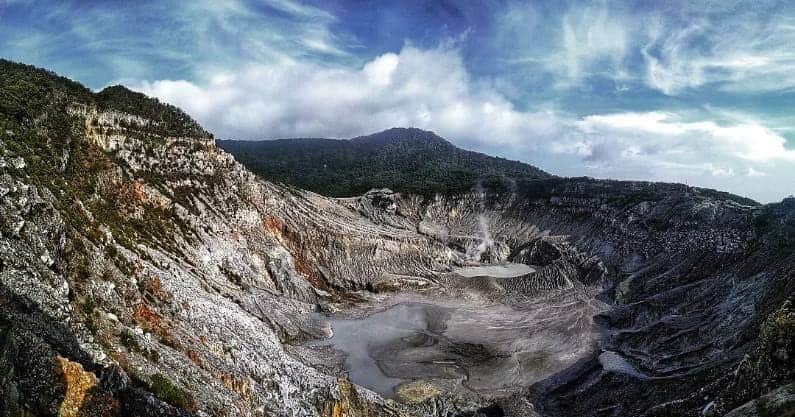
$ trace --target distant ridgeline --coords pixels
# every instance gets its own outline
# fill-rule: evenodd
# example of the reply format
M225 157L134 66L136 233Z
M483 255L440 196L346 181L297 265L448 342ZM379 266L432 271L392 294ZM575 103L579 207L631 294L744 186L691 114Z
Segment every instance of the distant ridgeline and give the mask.
M531 165L461 149L431 132L413 128L394 128L378 133L348 140L328 139L289 139L254 141L217 141L218 145L232 154L250 170L268 179L282 182L329 196L344 197L359 195L373 188L389 188L399 192L425 195L470 189L479 180L498 182L517 180L551 178L549 174Z

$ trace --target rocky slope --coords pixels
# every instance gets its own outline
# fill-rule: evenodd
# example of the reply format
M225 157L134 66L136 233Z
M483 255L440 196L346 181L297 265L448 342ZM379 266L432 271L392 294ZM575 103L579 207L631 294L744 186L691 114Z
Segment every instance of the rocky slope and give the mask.
M422 197L377 190L355 198L333 199L259 179L216 146L211 135L177 109L116 86L95 94L72 82L31 67L0 60L0 274L0 411L6 416L199 415L227 416L522 415L723 415L784 415L792 410L795 247L795 199L765 206L719 193L676 185L551 178L521 181L506 187L485 185L467 192ZM510 396L495 398L432 396L410 403L390 401L352 384L318 353L296 344L328 336L329 328L318 312L333 312L394 291L435 293L469 291L518 307L551 292L597 295L611 306L595 318L601 336L576 363ZM531 264L538 272L497 282L461 279L450 272L457 265L508 260Z
M405 231L375 225L329 199L260 181L215 146L211 137L181 112L120 88L94 95L79 86L39 70L3 62L4 90L11 91L16 83L30 81L3 105L1 139L2 234L0 244L2 287L2 410L9 415L182 415L193 411L203 415L330 415L354 402L363 410L380 399L359 397L351 386L292 360L283 350L282 341L323 335L325 330L312 322L310 314L333 287L348 288L350 276L360 277L396 265L396 271L430 271L434 261L425 256L427 243ZM368 253L380 249L381 255L367 262L344 262L344 251ZM338 250L312 252L309 243L324 244L334 235L351 238L336 241ZM129 113L123 110L146 108L151 118ZM395 240L382 242L391 233ZM328 260L323 269L315 264ZM303 240L291 239L300 232Z

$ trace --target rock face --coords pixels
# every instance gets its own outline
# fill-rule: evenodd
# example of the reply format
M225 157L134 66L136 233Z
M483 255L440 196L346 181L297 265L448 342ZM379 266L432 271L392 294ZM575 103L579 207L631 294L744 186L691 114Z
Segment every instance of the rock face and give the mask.
M95 97L40 70L4 63L2 72L14 81L38 75L51 82L36 82L48 103L42 108L23 108L20 115L8 111L14 103L5 103L0 151L4 159L26 161L5 166L0 174L4 193L0 207L0 289L1 381L0 409L11 414L56 415L68 399L70 415L321 415L345 397L338 381L289 357L281 346L284 341L322 336L324 331L310 319L319 298L335 286L349 287L341 276L359 276L391 264L430 268L430 261L418 256L420 245L406 238L373 263L344 263L343 251L376 250L387 231L331 200L260 181L215 146L212 138L181 113L134 93L114 91L112 101L103 100L104 92ZM59 357L95 376L98 382L75 396ZM176 120L188 124L177 131L196 136L167 136L163 125ZM144 106L149 114L164 114L158 121L118 110ZM333 251L319 250L335 236L353 235ZM363 394L356 404L383 404L382 400ZM336 259L321 268L318 259ZM368 228L358 235L345 231Z
M792 403L795 252L795 200L764 206L724 194L677 185L553 178L521 181L509 189L476 188L469 192L422 197L377 190L356 198L334 199L259 179L214 144L213 138L181 111L116 86L96 95L75 83L31 67L0 61L0 292L0 414L7 416L112 416L241 416L510 415L723 415L752 415L761 403L787 411ZM495 296L515 303L548 291L598 291L612 306L596 318L604 335L587 358L518 394L486 403L451 404L442 396L420 396L405 404L386 400L292 354L290 344L328 336L329 331L317 314L350 299L353 292L388 288L402 292L414 279L445 287L468 284L450 279L451 268L472 263L504 261L531 264L538 272L499 281Z
M538 274L519 278L511 288L522 293L597 284L615 305L597 318L606 335L595 349L616 355L627 367L607 367L594 357L534 386L528 394L543 415L698 415L709 403L711 415L721 415L740 403L738 395L747 399L792 380L791 309L795 271L792 234L794 199L763 207L715 197L710 192L674 185L600 181L585 179L553 179L519 185L513 194L472 194L427 201L409 201L397 211L432 224L434 230L444 229L448 236L466 236L483 227L477 216L485 216L491 236L513 248L508 260L540 265ZM778 347L768 345L775 339Z

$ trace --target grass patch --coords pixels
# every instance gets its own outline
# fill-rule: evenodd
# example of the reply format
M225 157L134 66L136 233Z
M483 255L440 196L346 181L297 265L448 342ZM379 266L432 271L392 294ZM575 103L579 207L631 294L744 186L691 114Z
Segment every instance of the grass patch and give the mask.
M151 376L151 392L160 399L172 405L188 410L194 410L196 407L193 397L183 389L178 386L165 376L159 373L158 373Z
M121 332L120 336L120 341L122 345L130 351L140 351L141 347L132 331L128 329L126 329Z

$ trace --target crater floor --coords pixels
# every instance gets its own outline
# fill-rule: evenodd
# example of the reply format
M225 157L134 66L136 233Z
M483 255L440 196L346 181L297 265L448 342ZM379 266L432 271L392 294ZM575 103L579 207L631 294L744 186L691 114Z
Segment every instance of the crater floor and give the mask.
M327 346L339 351L345 359L342 365L353 382L387 397L399 395L401 385L413 382L431 384L442 393L467 397L495 398L517 392L573 363L592 350L597 334L592 318L605 306L584 292L558 292L522 300L521 308L487 298L473 290L458 295L397 294L327 318L334 334L330 339L311 342L310 346Z

